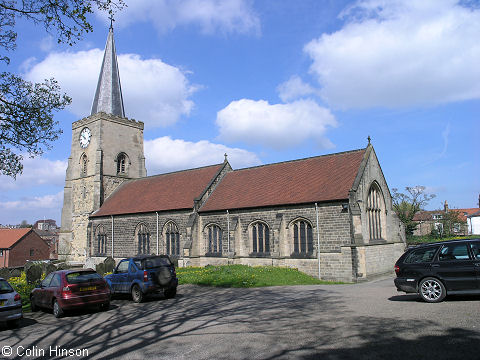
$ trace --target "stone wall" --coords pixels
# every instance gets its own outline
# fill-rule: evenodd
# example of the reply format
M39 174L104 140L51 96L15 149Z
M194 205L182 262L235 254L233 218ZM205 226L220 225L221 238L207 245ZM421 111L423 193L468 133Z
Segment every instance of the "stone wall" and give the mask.
M180 249L182 249L186 238L186 230L187 224L191 211L185 210L170 212L158 212L158 251L157 248L157 214L155 213L124 215L113 216L114 230L114 236L113 240L114 246L113 257L128 257L137 255L138 251L138 243L135 234L137 227L140 223L144 223L148 228L150 235L150 253L166 254L166 247L164 231L166 224L172 221L176 224L180 235ZM112 256L112 217L90 219L92 228L89 244L89 250L90 256L95 256L98 252L98 243L95 237L96 230L99 225L103 225L107 236L107 248L106 255Z

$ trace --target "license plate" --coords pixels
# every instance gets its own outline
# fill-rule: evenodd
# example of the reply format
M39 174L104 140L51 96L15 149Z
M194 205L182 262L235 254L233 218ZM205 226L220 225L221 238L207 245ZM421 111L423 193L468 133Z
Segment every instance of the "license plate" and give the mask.
M4 300L0 300L0 306L4 306L6 301Z
M89 286L91 287L86 287L80 288L80 291L91 291L96 290L97 287L95 286Z

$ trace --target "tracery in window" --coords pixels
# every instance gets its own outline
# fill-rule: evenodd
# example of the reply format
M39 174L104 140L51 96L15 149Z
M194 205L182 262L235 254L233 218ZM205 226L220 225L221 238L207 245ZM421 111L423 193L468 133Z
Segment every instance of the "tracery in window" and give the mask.
M98 255L105 255L107 251L107 237L105 229L103 225L99 225L96 230L97 251Z
M170 221L165 227L164 233L165 237L166 249L166 254L168 255L179 256L180 254L180 236L178 228L174 222Z
M118 155L116 160L117 164L117 174L121 174L124 175L128 173L128 165L129 163L128 158L126 154L122 152Z
M207 236L208 246L207 253L210 254L221 254L222 252L222 230L219 226L215 225L211 225L207 227Z
M269 226L262 222L257 222L251 225L252 253L269 253L270 251Z
M305 220L298 220L292 224L293 228L293 254L298 254L311 255L313 252L313 232L311 224Z
M136 234L137 242L138 254L150 254L150 233L146 224L142 223L137 226Z
M377 184L375 182L371 187L368 195L367 204L367 213L369 229L369 236L370 240L377 240L382 238L382 210L384 206L383 196Z

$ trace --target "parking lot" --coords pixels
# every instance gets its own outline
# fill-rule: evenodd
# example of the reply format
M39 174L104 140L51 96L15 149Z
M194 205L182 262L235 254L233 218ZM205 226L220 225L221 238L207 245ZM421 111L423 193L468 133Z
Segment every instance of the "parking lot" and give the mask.
M480 355L477 345L480 338L480 297L457 297L438 304L424 304L414 295L404 295L396 291L391 277L371 282L351 285L326 285L237 289L208 288L188 285L180 287L175 299L152 298L141 304L132 303L128 298L115 299L107 312L86 312L69 314L56 320L50 312L26 313L21 329L11 330L1 327L0 342L5 358L59 358L63 349L74 352L75 358L87 358L102 358L155 359L159 358L180 359L272 359L277 358L320 359L479 359Z

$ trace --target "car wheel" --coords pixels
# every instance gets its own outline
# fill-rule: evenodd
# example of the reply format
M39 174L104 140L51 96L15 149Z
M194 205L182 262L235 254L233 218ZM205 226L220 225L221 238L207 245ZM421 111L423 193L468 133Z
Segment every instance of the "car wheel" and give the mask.
M132 288L131 293L131 294L133 301L137 303L141 303L142 302L144 297L143 293L138 285L135 284Z
M174 298L176 296L176 292L177 288L175 287L173 288L171 288L165 289L164 294L165 298Z
M100 311L107 311L110 307L110 302L106 302L106 303L100 305Z
M31 296L30 299L31 311L33 312L37 312L39 309L38 305L36 305L35 300L33 296Z
M420 282L419 287L419 294L424 301L431 303L441 302L446 296L446 291L445 287L441 281L436 278L431 277L427 277Z
M56 318L58 318L62 317L64 313L60 306L56 300L54 300L53 307L53 313Z
M171 280L172 276L169 268L167 267L161 267L158 271L156 275L157 281L159 285L165 286L169 284Z

